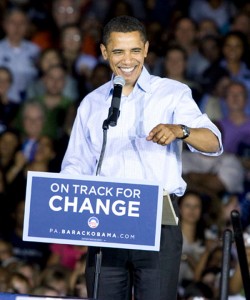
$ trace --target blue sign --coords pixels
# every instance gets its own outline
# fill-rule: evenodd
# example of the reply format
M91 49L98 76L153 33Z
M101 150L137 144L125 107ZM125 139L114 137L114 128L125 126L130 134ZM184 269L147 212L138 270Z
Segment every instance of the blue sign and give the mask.
M74 176L57 173L39 172L33 172L29 171L27 182L23 239L27 241L31 241L104 247L108 247L129 249L152 250L159 251L161 226L163 190L158 184L145 181L124 180L97 176Z

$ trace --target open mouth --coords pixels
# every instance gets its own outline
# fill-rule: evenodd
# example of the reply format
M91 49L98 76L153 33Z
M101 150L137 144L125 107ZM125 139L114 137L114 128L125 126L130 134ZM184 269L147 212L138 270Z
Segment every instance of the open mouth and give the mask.
M122 72L122 73L126 74L130 74L134 71L135 67L131 67L127 68L126 66L126 68L122 67L120 67L120 69Z

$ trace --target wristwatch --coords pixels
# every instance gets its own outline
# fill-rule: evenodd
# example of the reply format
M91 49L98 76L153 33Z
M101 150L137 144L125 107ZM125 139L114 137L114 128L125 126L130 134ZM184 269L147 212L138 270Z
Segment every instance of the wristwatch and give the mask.
M181 127L183 132L183 137L179 138L181 139L185 139L190 135L190 131L189 127L185 126L187 125L180 124Z

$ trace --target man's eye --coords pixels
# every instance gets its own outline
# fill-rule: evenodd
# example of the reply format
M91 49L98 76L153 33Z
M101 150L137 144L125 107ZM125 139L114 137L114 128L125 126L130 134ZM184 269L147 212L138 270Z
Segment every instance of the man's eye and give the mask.
M116 51L118 50L114 51L113 50L113 54L117 55L122 54L122 51Z

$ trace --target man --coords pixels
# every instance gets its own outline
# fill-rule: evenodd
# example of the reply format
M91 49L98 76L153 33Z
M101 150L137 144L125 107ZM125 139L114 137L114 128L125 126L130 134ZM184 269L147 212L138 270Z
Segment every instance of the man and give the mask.
M103 41L101 48L103 58L108 61L114 74L122 76L125 80L121 100L121 113L116 126L109 129L105 155L100 175L134 179L156 180L169 192L173 201L173 205L177 212L176 196L183 195L186 185L181 176L181 150L183 137L192 150L206 153L210 155L219 155L222 151L220 133L213 123L204 115L202 115L191 96L190 90L187 86L172 80L151 76L143 66L149 47L144 27L136 18L125 16L121 16L111 20L104 28ZM178 276L182 245L182 236L179 226L171 226L163 225L161 231L161 244L160 251L147 251L105 248L101 251L103 255L98 293L101 300L112 299L120 300L129 299L131 288L133 284L134 300L168 299L172 300L176 299ZM62 165L62 172L66 174L95 174L102 146L102 120L106 120L112 97L113 77L112 80L87 95L80 105L72 131L68 147ZM89 297L93 296L93 286L95 266L95 256L98 250L90 246L88 256L86 272Z

